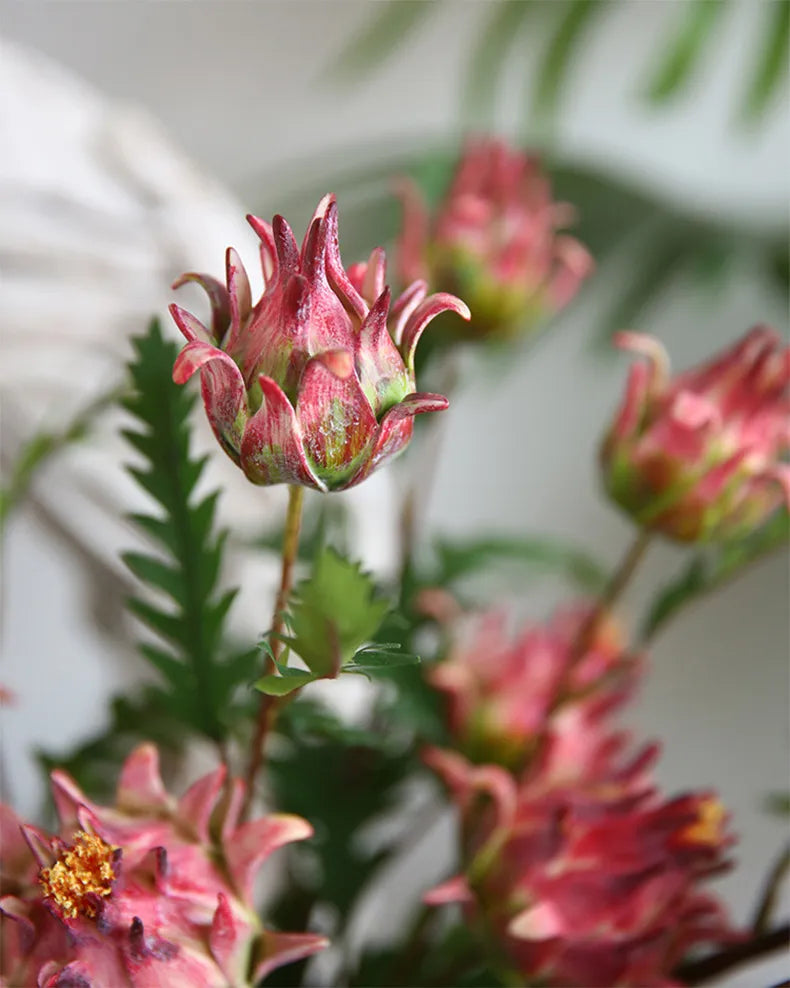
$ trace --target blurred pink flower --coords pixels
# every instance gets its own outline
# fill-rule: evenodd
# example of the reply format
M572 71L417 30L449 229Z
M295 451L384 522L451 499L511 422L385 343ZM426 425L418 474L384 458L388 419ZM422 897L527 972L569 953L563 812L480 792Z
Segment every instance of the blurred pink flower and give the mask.
M475 761L492 761L515 768L525 761L542 735L552 710L559 704L588 695L603 678L626 685L635 666L635 659L623 652L619 630L612 617L599 621L587 651L577 658L571 653L591 610L582 604L560 613L548 625L529 625L515 635L508 634L506 614L491 612L473 617L455 636L447 657L430 670L429 681L447 696L449 726L455 744Z
M248 278L241 260L232 248L227 252L227 287L206 275L186 274L175 285L195 280L205 288L213 305L211 330L179 306L171 305L171 313L188 342L176 361L173 378L181 384L200 369L206 412L221 446L254 484L300 484L323 491L345 489L362 481L385 460L402 450L411 438L414 415L447 408L444 396L415 392L414 349L428 323L439 313L449 309L468 319L468 308L457 298L444 294L429 296L423 282L411 285L390 310L390 291L385 286L385 257L383 251L374 251L368 264L354 267L354 280L343 267L338 248L336 201L328 195L318 205L300 250L285 219L278 215L270 225L254 217L247 217L261 240L261 255L266 287L261 299L253 306Z
M495 139L472 140L465 148L451 184L435 215L431 217L417 187L407 180L399 184L405 215L399 242L399 273L404 282L423 277L431 287L460 294L470 304L472 319L468 327L455 326L452 331L469 339L508 338L528 331L564 307L574 296L594 266L589 252L574 238L556 233L572 219L572 208L553 200L550 185L537 160Z
M790 466L785 460L790 447L790 351L777 332L766 326L756 326L738 342L710 362L670 378L668 356L658 340L637 333L619 333L615 343L649 358L632 366L623 402L605 439L601 456L605 483L610 496L641 525L684 542L733 540L748 534L790 498Z
M129 756L120 775L116 807L109 808L91 803L66 773L52 772L52 790L61 825L59 835L50 837L31 825L21 823L7 806L0 806L2 869L0 985L36 985L46 988L107 988L121 985L169 988L221 988L252 985L274 968L310 955L326 946L325 938L307 933L276 933L263 928L252 905L253 881L259 867L277 847L311 836L312 827L300 817L274 814L243 825L237 822L244 786L236 779L227 787L223 767L197 781L178 802L167 794L159 776L157 750L144 744Z
M650 772L659 750L655 743L636 748L630 734L613 726L612 716L632 694L643 664L621 654L612 625L603 624L589 651L574 660L576 637L586 618L583 608L561 614L545 629L531 628L511 641L504 635L501 616L485 616L464 647L456 645L446 663L437 667L432 679L451 695L451 729L461 747L473 747L472 755L507 753L501 764L474 764L459 752L430 748L424 758L443 780L459 810L463 872L427 894L429 904L457 902L463 906L470 924L489 932L519 975L552 986L657 988L674 984L671 973L691 947L738 939L718 901L700 889L700 882L728 867L724 852L731 844L724 809L712 793L699 791L667 800L657 791Z

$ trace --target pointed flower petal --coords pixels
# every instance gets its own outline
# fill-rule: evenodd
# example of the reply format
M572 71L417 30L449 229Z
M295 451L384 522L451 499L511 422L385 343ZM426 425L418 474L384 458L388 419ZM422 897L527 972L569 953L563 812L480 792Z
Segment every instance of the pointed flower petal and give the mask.
M246 901L250 899L255 875L258 869L273 852L286 844L306 839L313 835L313 827L300 817L288 814L274 814L243 825L236 829L226 849L226 859L235 884Z
M305 455L301 428L292 405L280 387L271 378L261 375L259 379L261 394L261 407L248 421L241 442L241 464L247 476L256 483L267 484L285 483L300 484L324 491L325 486L311 467Z
M324 352L308 362L300 384L296 413L304 440L305 451L315 473L329 489L343 485L356 471L369 454L377 428L376 420L369 402L361 388L355 372L352 353L344 350Z
M209 297L212 313L211 337L216 344L221 343L231 323L231 310L229 294L226 286L212 276L205 274L190 272L183 275L173 283L172 288L176 289L188 283L193 282L199 284L206 292ZM179 310L180 316L192 318L189 313Z

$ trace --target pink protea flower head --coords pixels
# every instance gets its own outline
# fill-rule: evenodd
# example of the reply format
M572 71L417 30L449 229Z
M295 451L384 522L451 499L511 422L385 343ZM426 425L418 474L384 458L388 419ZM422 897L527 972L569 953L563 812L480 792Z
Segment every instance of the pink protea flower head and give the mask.
M223 448L254 484L300 484L323 491L345 489L362 481L385 460L402 450L411 438L414 415L447 408L444 396L415 392L414 349L427 324L441 311L451 310L469 319L468 309L459 299L445 294L428 296L424 283L413 283L390 308L390 291L385 285L385 255L377 248L366 265L355 265L352 278L343 268L338 246L336 201L327 195L317 207L300 250L286 221L277 215L271 225L250 215L249 221L261 241L261 256L266 286L261 299L253 306L248 278L238 254L231 247L226 254L227 286L206 275L186 274L174 286L195 280L207 290L212 306L211 330L176 304L169 308L188 343L174 364L174 380L181 384L199 370L208 418Z
M252 986L274 968L310 955L326 946L325 938L307 933L280 933L264 929L252 905L253 883L258 868L277 847L311 836L311 826L299 817L281 814L242 824L237 821L244 787L237 779L227 786L223 767L199 780L177 801L165 792L158 770L158 754L152 745L142 745L128 758L120 776L116 806L109 808L91 803L65 772L52 773L53 794L60 821L60 833L52 837L17 820L10 808L0 806L2 869L0 986L38 985L42 988L103 988L127 986L146 988L220 988Z
M612 688L616 680L623 688L632 679L637 660L624 652L619 628L611 616L598 621L584 654L576 656L573 649L590 613L589 606L579 605L561 612L547 625L529 625L514 636L508 632L506 614L493 611L458 623L447 657L430 670L429 681L446 695L449 727L456 745L473 760L495 762L515 769L528 758L543 735L552 711L561 705L566 708L592 693L604 676Z
M790 447L790 351L777 332L766 326L756 326L734 345L708 363L670 378L668 356L658 340L637 333L619 333L614 342L649 359L632 366L623 402L604 441L601 455L605 485L610 496L642 525L684 542L733 540L751 532L790 498L790 467L785 460Z
M496 936L513 966L525 976L546 985L637 988L677 985L670 974L690 948L737 939L718 900L700 889L700 883L728 866L723 854L732 841L725 828L726 814L713 793L694 793L667 800L659 797L646 772L656 752L651 748L626 761L619 741L596 759L596 771L558 784L541 773L516 778L498 765L474 766L457 753L430 750L425 759L441 775L460 808L466 872L427 894L429 904L462 903L471 925L483 918L484 926Z
M553 201L550 185L536 158L514 149L497 139L472 140L465 148L451 184L435 215L431 217L416 185L405 180L399 184L405 217L399 243L399 271L405 282L421 277L435 288L460 294L470 305L473 317L464 335L470 339L509 338L527 331L565 306L572 299L593 267L589 252L575 239L556 233L573 216L570 207ZM463 329L456 325L454 335Z

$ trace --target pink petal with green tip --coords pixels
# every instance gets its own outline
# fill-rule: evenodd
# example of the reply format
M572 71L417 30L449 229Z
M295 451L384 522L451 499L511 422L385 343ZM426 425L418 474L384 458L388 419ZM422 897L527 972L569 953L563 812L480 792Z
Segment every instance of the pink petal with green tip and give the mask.
M258 379L262 394L262 403L259 409L248 421L242 438L240 463L247 477L255 483L266 485L281 483L302 484L322 491L326 489L311 468L305 455L302 433L294 408L280 387L272 378L262 375Z
M312 836L314 828L305 820L292 814L273 814L245 824L235 830L226 849L226 858L228 867L236 887L245 901L251 900L255 875L258 869L273 852L281 847L293 842L306 839Z
M344 486L368 455L373 445L377 424L371 405L363 392L355 372L352 354L346 350L334 350L325 352L311 359L306 366L300 383L296 412L302 434L306 454L314 469L315 474L323 480L328 489L338 489Z

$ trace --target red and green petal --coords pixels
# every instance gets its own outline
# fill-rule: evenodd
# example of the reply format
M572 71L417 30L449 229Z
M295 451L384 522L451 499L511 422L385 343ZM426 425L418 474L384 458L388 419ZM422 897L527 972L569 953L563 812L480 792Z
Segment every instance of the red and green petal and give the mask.
M403 450L410 440L413 432L414 415L444 410L450 405L446 397L437 394L415 393L407 396L385 414L379 426L372 451L360 469L347 486L353 486L364 480L386 460L393 457Z
M305 368L299 390L296 413L303 437L305 451L315 473L330 491L345 487L369 456L373 447L377 427L376 418L356 376L352 354L344 349L326 352L311 359Z
M293 407L284 392L272 378L261 374L259 381L261 396L261 407L247 422L241 442L240 453L240 464L247 477L255 483L265 485L282 483L299 484L324 491L327 487L311 467L305 455L302 430Z
M357 339L356 366L362 388L378 417L402 400L413 388L402 358L390 335L387 324L390 300L389 288L383 290L365 319Z
M197 370L201 371L201 389L208 418L214 432L227 454L238 464L240 455L242 437L248 417L248 402L243 378L236 364L225 352L199 340L195 340L187 344L176 360L173 371L173 380L179 384L185 383Z
M400 345L400 350L410 375L414 380L414 357L417 345L422 334L430 321L444 311L453 311L469 322L471 314L465 303L455 296L447 293L436 293L423 300L412 313L405 325Z

